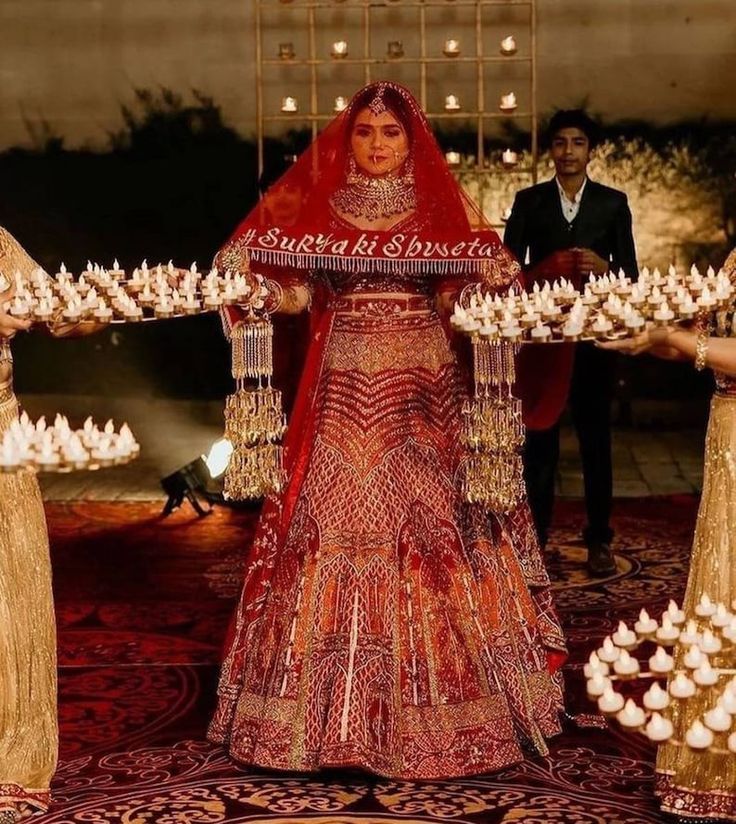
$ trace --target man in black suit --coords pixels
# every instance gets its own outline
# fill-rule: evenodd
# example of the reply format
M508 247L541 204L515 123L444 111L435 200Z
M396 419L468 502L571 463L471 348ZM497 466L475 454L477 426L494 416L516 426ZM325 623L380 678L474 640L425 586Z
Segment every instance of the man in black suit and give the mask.
M540 544L545 547L553 509L555 476L559 455L559 418L568 399L582 457L587 521L583 535L588 548L588 567L591 574L602 578L615 572L616 566L610 547L613 535L610 525L612 478L610 411L615 378L613 353L597 349L588 342L571 347L524 347L520 365L520 383L528 430L525 452L525 479ZM597 275L621 269L634 278L638 275L630 210L624 193L589 180L586 169L598 138L597 125L581 110L558 111L551 120L547 136L556 174L553 179L518 192L506 228L504 242L524 266L528 283L567 277L580 287L591 272Z

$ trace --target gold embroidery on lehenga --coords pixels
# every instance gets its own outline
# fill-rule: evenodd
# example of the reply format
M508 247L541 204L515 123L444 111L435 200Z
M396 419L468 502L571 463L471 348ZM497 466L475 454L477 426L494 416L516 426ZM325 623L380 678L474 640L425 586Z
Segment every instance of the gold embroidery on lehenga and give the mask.
M531 529L527 509L498 519L463 503L453 482L460 458L460 409L466 385L437 314L431 306L431 283L414 277L404 279L405 293L388 297L354 290L355 281L333 282L333 320L327 337L321 377L313 388L314 428L304 446L305 470L295 491L291 521L278 525L281 517L268 502L252 555L261 566L247 576L233 643L224 667L218 709L209 734L213 740L226 742L234 758L280 769L312 770L324 765L357 765L383 775L424 778L492 771L522 759L522 740L545 747L543 738L559 731L560 681L548 673L546 647L564 648ZM527 575L540 590L528 591Z
M448 350L445 336L442 329L436 322L425 324L423 328L405 330L393 351L387 351L385 347L377 345L372 335L361 332L352 331L337 326L334 333L334 347L330 353L328 364L330 368L338 370L348 370L358 368L365 374L371 375L393 369L411 369L416 367L416 352L422 350L424 354L422 368L436 373L452 363L452 356Z

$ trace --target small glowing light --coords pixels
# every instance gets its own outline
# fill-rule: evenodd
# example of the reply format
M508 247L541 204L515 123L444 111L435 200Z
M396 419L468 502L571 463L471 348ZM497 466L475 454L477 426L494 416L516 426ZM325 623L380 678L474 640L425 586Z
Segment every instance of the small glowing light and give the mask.
M295 97L288 96L282 98L281 105L281 111L285 113L294 113L298 111L298 103Z
M233 451L233 447L229 440L224 438L215 442L211 447L208 455L202 457L212 478L216 478L223 474L227 468Z
M450 111L457 111L461 109L460 102L458 96L453 94L448 94L445 99L445 110Z
M516 109L518 105L517 100L515 94L513 92L506 94L502 95L500 102L499 107L502 111L512 111Z
M444 45L443 52L446 56L450 57L454 57L460 55L460 42L456 39L451 38L446 40Z
M331 49L331 56L336 59L341 59L347 57L348 53L348 43L343 40L333 42Z
M500 50L502 54L509 56L515 54L517 50L517 44L513 36L508 36L501 40L500 46Z
M404 50L402 41L388 41L387 52L389 58L400 58L404 56Z
M516 166L518 162L518 154L514 151L510 149L505 149L502 154L502 163L504 167L508 168L512 168Z

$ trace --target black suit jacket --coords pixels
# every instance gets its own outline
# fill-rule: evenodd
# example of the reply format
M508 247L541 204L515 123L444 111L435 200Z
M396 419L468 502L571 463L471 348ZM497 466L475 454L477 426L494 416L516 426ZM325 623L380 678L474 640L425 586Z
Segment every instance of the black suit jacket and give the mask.
M632 229L632 219L626 195L622 192L587 179L578 214L572 223L568 223L563 214L555 178L518 192L504 233L504 242L525 268L533 268L552 253L575 247L591 249L608 262L613 273L623 268L627 275L637 278L638 272ZM529 263L525 264L528 251Z

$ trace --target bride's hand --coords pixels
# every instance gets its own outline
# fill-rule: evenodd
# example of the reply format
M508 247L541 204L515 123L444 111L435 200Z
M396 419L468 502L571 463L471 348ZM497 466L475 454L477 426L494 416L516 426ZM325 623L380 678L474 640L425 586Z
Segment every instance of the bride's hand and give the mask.
M668 348L669 337L673 330L669 327L651 327L635 336L613 341L595 341L596 347L607 350L618 351L624 354L634 356L648 352L655 354L657 350Z

